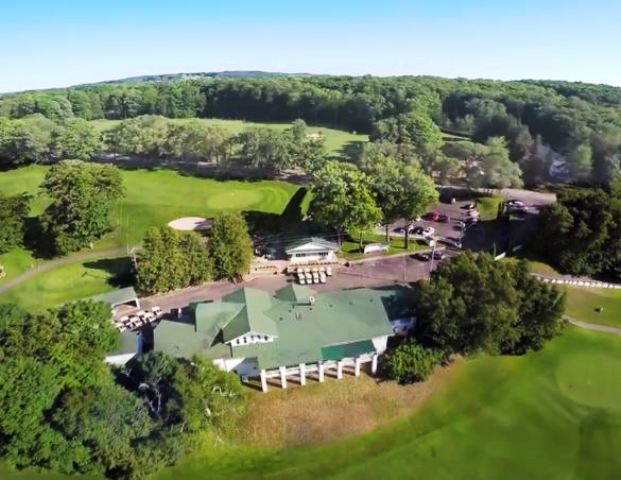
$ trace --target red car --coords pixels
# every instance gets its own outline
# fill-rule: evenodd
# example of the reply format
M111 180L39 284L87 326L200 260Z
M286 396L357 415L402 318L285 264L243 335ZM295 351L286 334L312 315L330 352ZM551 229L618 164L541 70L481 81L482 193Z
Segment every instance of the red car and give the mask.
M437 212L434 211L434 212L427 213L423 218L426 220L433 221L439 221L441 217L441 214Z

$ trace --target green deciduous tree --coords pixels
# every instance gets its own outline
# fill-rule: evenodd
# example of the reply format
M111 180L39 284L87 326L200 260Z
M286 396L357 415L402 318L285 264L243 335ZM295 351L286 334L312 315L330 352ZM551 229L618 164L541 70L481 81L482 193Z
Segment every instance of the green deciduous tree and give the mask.
M142 291L154 293L173 290L203 283L212 277L213 262L210 258L203 238L195 232L178 232L167 226L157 228L153 227L147 230L143 242L142 248L137 257L138 269L138 288Z
M530 349L537 349L560 331L564 309L564 296L555 288L541 283L529 274L526 264L496 261L489 255L485 254L475 257L469 252L442 263L429 281L420 283L417 290L417 313L416 336L422 343L431 345L446 351L464 354L470 354L482 351L490 353L522 353Z
M558 196L558 203L545 207L538 218L539 225L536 236L530 244L533 250L563 272L578 275L611 275L617 277L621 276L621 195L614 187L607 190L579 188L565 189Z
M407 229L412 220L421 215L432 205L437 203L439 196L432 179L415 166L402 163L392 158L385 157L377 159L367 171L370 181L370 185L382 214L383 220L386 226L386 238L388 242L389 230L389 224L400 218L404 219L406 223L406 248L409 248L409 237Z
M0 192L0 254L8 252L8 251L21 245L22 243L25 231L25 222L30 210L30 205L31 197L25 194L9 197L5 197Z
M400 383L410 383L424 381L431 375L443 356L439 350L424 347L412 340L403 343L387 355L385 359L385 369L388 377L396 380Z
M55 253L63 254L80 249L100 237L111 228L109 215L114 202L124 194L124 189L121 175L118 169L111 165L101 165L76 162L62 162L52 167L47 173L40 188L51 198L51 203L40 218L46 233L52 240Z
M245 410L246 400L239 377L234 374L222 371L209 359L198 355L193 357L191 362L182 364L175 374L174 387L179 396L179 403L181 407L181 415L183 427L193 433L209 427L213 427L223 430L230 430Z
M325 166L315 173L312 185L313 197L309 209L313 219L321 224L335 228L340 236L344 231L355 230L360 232L360 241L362 241L362 233L370 228L381 220L382 214L373 197L367 176L352 165L336 161L328 161Z
M253 244L249 234L246 222L240 213L223 213L215 217L208 241L208 251L213 261L215 277L222 278L237 279L248 273L253 255Z
M92 124L82 119L73 119L65 124L63 128L58 131L55 140L55 151L58 158L62 159L89 160L102 147L101 137L99 133Z

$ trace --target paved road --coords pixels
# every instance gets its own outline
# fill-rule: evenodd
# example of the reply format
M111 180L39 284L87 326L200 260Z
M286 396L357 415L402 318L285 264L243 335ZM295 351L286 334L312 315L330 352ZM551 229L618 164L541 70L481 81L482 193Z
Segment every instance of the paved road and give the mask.
M569 323L577 327L599 332L611 334L621 336L621 328L585 322L575 319L571 317L565 316L565 317Z
M0 285L0 294L3 294L22 283L35 277L40 274L62 266L77 263L81 263L85 261L105 258L116 257L127 254L127 249L123 247L116 248L89 252L79 253L53 260L47 261Z

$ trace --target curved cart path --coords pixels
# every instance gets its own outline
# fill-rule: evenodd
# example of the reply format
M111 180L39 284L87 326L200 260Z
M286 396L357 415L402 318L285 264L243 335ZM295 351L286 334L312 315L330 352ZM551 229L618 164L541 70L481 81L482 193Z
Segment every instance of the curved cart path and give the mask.
M621 336L621 328L617 327L591 323L578 320L571 317L565 316L566 320L571 324L577 327L599 332L611 334Z
M121 256L128 253L127 247L117 247L119 248L108 249L89 252L85 252L53 260L47 261L30 269L14 278L0 285L0 294L3 294L22 283L31 279L42 273L50 271L59 267L75 263L81 263L85 261L113 257Z

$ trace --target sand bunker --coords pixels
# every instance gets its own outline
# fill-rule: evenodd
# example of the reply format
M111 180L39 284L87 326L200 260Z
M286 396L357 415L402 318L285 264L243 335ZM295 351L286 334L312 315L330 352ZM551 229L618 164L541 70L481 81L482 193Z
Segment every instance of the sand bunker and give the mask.
M208 230L213 226L213 221L205 218L199 217L183 217L174 220L168 223L168 226L176 230L183 231L203 231Z

